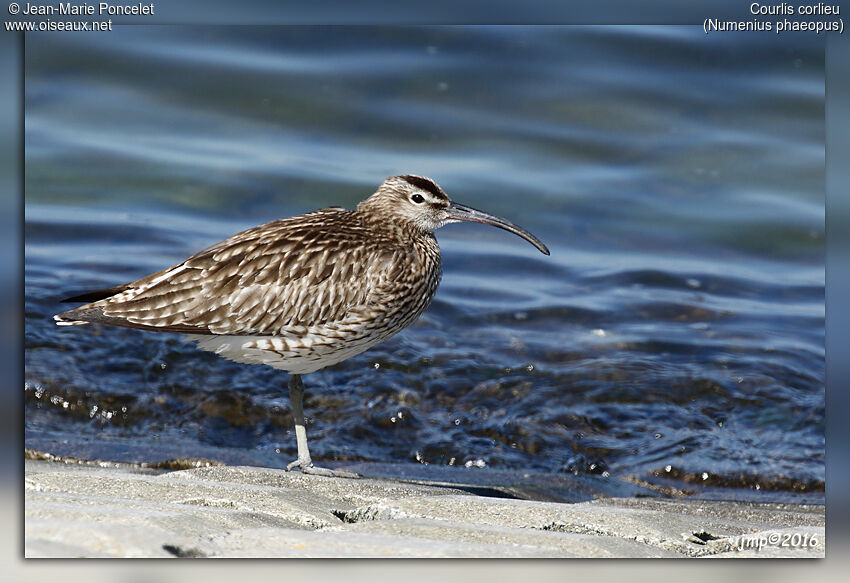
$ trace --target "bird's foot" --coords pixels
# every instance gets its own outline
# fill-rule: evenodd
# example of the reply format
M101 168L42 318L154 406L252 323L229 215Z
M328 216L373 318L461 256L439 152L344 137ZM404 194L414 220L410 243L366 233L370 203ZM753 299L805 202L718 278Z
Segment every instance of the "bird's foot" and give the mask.
M302 474L323 476L327 477L358 479L362 476L358 474L342 470L333 470L326 468L318 467L313 465L312 461L298 459L290 463L286 467L286 471L290 471L296 467L300 468Z

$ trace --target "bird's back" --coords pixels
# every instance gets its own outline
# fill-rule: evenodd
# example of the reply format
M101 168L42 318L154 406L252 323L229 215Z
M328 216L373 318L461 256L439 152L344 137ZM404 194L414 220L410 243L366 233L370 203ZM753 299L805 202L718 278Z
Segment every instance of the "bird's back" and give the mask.
M268 223L242 232L196 254L178 265L109 291L115 294L56 316L59 323L94 322L145 329L203 335L267 336L328 338L378 334L385 338L412 322L425 309L436 291L440 276L439 248L433 235L403 233L368 222L357 212L333 208Z

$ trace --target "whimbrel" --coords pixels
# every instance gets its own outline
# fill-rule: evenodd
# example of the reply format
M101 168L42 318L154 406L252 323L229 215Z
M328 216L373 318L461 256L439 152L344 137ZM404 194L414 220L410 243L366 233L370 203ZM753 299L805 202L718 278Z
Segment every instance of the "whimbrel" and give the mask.
M441 279L441 254L433 231L447 224L466 220L500 227L525 239L547 256L548 248L530 232L504 219L451 201L433 179L405 174L385 179L376 192L352 210L329 208L260 225L237 234L194 255L179 264L133 282L69 298L66 302L90 302L53 317L59 325L100 323L139 329L187 334L200 348L241 363L265 364L291 373L288 386L295 426L298 458L287 466L288 471L298 466L303 473L349 477L355 474L313 466L309 451L304 420L302 375L341 362L380 343L414 322L430 303Z

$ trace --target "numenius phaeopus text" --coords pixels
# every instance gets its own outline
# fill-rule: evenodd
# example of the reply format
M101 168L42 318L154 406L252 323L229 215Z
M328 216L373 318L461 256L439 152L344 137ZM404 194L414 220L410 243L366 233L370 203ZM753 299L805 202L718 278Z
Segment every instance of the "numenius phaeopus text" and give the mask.
M169 268L136 281L63 300L90 303L54 316L59 326L93 322L156 331L184 333L201 348L238 362L264 364L290 372L289 390L297 441L298 459L287 466L312 474L354 477L349 473L314 467L309 453L302 406L303 390L301 375L341 362L389 338L416 320L431 302L441 278L441 255L433 231L446 224L467 221L489 224L517 234L548 256L548 248L529 232L504 219L453 202L434 181L421 176L407 175L386 178L377 191L353 210L330 208L275 221L243 231Z

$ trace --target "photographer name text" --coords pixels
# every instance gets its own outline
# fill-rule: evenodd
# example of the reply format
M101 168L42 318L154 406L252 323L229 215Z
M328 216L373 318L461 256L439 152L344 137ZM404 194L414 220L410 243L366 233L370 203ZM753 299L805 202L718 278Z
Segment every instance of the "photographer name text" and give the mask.
M129 5L100 2L95 5L87 3L76 4L70 2L53 5L25 4L20 10L20 14L36 16L126 16L155 15L153 3L144 4L140 3Z

